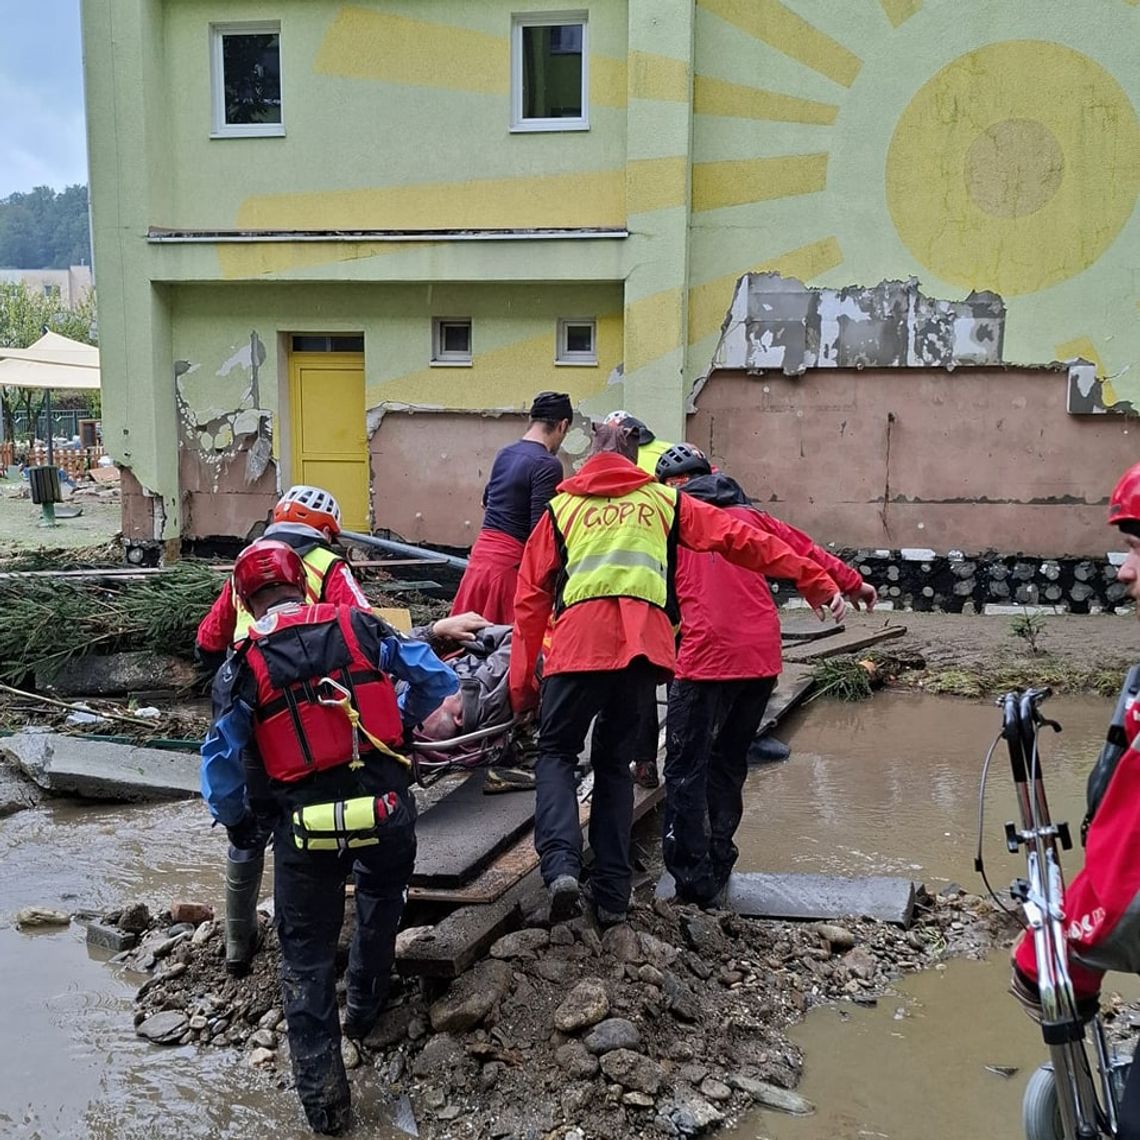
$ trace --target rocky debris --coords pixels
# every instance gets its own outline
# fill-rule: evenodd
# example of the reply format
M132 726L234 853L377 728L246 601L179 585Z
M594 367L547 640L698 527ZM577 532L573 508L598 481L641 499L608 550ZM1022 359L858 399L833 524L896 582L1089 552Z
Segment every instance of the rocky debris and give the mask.
M24 929L63 926L68 926L71 921L70 913L56 909L39 906L33 906L21 909L14 914L14 921L17 929Z
M896 976L939 964L951 952L980 957L1013 933L1001 914L973 894L932 897L920 891L917 921L909 931L863 917L818 924L754 919L657 900L635 902L628 923L601 932L585 917L547 929L545 916L499 940L487 957L441 992L439 981L395 986L391 1003L366 1039L343 1046L351 1080L365 1070L379 1077L394 1100L409 1095L421 1137L427 1140L493 1140L512 1136L593 1137L626 1140L644 1136L693 1137L731 1126L758 1105L802 1115L813 1108L794 1091L803 1061L784 1030L814 1004L837 1001L872 1002ZM220 920L175 924L173 909L153 915L129 906L100 920L135 926L144 914L139 944L116 961L152 973L136 999L138 1031L153 1040L242 1049L248 1064L286 1074L287 1032L281 1016L276 935L268 928L249 977L236 982L225 974ZM1131 1014L1122 1008L1114 1023L1123 1027Z
M0 752L0 819L26 809L38 806L44 798L42 789L27 777L13 764L6 763L4 755Z

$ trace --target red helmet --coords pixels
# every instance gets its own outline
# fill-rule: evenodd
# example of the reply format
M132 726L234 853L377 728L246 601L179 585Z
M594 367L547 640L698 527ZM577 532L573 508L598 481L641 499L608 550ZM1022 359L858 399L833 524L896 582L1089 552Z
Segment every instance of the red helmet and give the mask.
M1122 476L1111 494L1109 502L1108 521L1110 525L1118 525L1124 522L1140 522L1140 462L1128 469Z
M258 540L243 550L236 559L233 571L233 587L246 606L258 591L271 586L287 585L294 586L303 592L305 583L305 570L300 556L287 543L271 540Z

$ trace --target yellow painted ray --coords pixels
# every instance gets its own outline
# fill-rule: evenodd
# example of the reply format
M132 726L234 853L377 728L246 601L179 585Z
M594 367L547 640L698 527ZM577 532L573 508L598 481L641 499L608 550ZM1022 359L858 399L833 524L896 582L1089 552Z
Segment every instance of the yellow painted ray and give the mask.
M264 277L300 269L397 253L404 253L428 247L427 242L391 242L371 241L349 242L282 242L222 243L216 247L222 278L231 280Z
M682 328L681 322L682 292L679 287L660 291L627 304L625 314L625 354L624 365L626 376L681 346Z
M880 0L880 4L893 27L897 28L921 9L923 0Z
M699 6L793 59L845 87L850 87L863 63L858 56L804 19L778 0L698 0Z
M527 177L472 180L350 190L317 191L250 197L240 205L236 228L251 230L414 230L560 228L619 228L625 224L625 169Z
M627 212L631 215L666 208L679 207L685 204L688 187L689 162L683 155L663 158L630 160L627 164L627 179L626 190Z
M816 153L751 159L700 163L693 165L692 207L695 212L817 192L825 189L828 157L827 153Z
M692 287L689 292L688 323L688 338L690 345L720 329L732 299L735 283L745 273L773 272L808 283L823 273L840 265L844 258L838 241L833 235L794 249L752 267L743 269Z
M688 102L690 95L690 69L687 61L650 53L635 51L629 55L629 96L633 98L675 102ZM593 56L590 61L591 69L596 65Z
M829 125L834 122L839 110L837 105L815 101L768 90L733 83L707 76L697 75L694 81L694 111L700 114L819 125Z
M314 70L319 74L503 95L510 90L509 39L457 26L420 20L360 7L343 6L329 26L315 58Z

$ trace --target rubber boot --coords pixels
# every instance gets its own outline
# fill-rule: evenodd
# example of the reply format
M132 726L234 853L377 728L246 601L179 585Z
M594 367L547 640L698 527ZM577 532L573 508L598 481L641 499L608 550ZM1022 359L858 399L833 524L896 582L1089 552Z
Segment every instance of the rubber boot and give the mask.
M257 907L264 867L264 847L245 850L230 846L228 851L225 882L226 887L225 898L226 915L225 930L226 970L232 977L243 977L248 973L254 953L257 949L259 934Z

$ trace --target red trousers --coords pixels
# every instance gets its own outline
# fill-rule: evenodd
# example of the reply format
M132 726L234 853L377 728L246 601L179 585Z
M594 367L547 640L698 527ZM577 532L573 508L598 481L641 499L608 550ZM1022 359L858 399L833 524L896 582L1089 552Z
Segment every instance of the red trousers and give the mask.
M482 530L472 548L469 560L451 609L452 615L467 612L477 612L493 624L512 625L514 620L514 600L519 568L524 547L517 539L496 530Z

